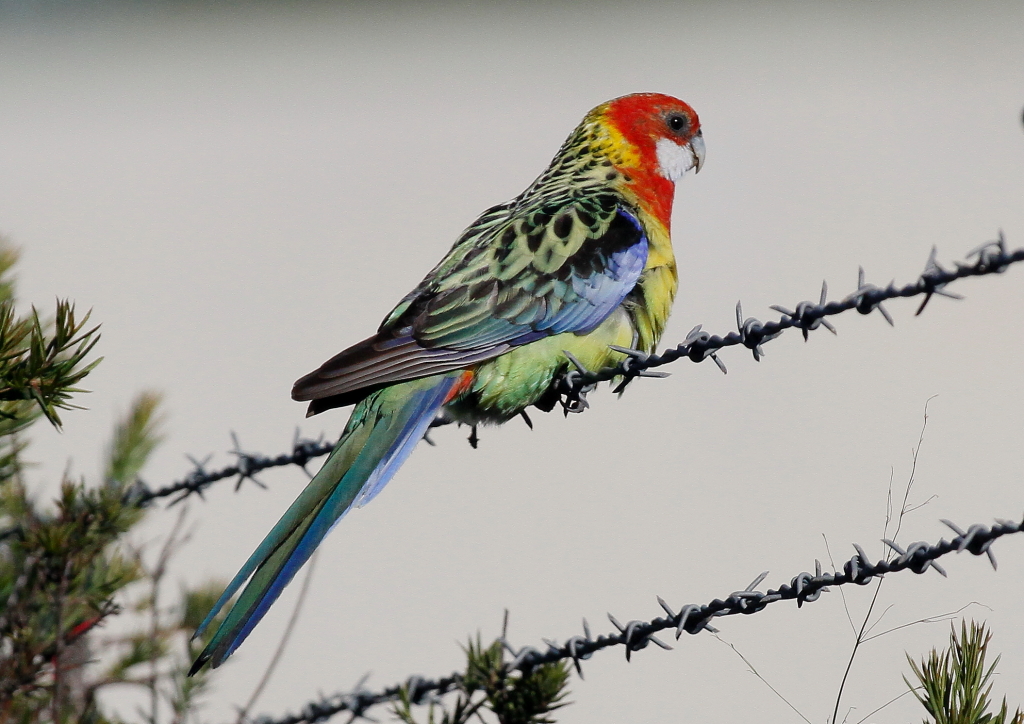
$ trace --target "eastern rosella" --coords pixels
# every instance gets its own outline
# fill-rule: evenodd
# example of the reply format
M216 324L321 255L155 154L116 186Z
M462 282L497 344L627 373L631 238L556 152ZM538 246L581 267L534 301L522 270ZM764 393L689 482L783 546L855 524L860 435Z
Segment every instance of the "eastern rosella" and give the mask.
M565 142L547 169L517 198L486 210L458 239L443 260L386 317L375 335L339 353L293 385L292 398L309 402L308 415L347 405L356 405L342 435L326 462L234 577L198 632L198 636L244 583L249 582L192 668L193 673L209 662L216 668L240 645L334 524L347 512L372 500L396 472L439 413L465 423L503 423L533 404L551 409L555 381L569 368L569 353L589 369L603 368L623 358L611 345L652 352L664 328L677 285L677 271L669 231L675 181L690 169L701 170L705 149L698 117L690 106L665 94L637 94L614 99L593 109Z

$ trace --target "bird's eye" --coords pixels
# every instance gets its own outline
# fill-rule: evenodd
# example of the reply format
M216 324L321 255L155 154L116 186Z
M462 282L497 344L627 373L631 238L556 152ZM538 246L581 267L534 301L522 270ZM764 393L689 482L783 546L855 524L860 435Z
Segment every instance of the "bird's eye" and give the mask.
M688 125L686 117L680 114L672 114L666 119L668 127L674 132L678 132L684 129Z

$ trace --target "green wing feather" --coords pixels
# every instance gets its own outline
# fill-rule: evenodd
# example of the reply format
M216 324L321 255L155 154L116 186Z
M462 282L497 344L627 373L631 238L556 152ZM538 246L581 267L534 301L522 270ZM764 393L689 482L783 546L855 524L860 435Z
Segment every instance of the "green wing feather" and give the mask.
M512 348L552 334L590 331L618 306L635 285L646 261L647 238L635 214L612 194L596 194L578 198L536 199L528 204L495 206L461 236L448 254L386 318L375 336L347 349L296 383L292 398L311 401L310 414L356 401L379 386L462 368L500 355Z

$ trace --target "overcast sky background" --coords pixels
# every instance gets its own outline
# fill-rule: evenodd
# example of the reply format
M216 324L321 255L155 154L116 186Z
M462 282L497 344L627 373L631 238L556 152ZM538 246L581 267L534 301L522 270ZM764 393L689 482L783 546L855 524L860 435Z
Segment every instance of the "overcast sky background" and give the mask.
M38 426L30 455L41 462L30 475L49 491L65 466L95 481L113 422L141 389L166 394L167 438L145 473L153 486L182 477L190 454L228 465L229 430L250 450L273 454L287 450L297 425L305 435L336 437L347 415L339 410L309 420L287 394L294 379L369 333L483 208L517 194L536 176L587 110L606 99L636 91L670 92L695 106L705 129L707 166L679 183L673 225L682 284L665 342L674 345L698 322L716 334L731 331L738 298L748 316L770 317L768 306L815 298L824 278L834 299L855 289L859 264L872 282L909 281L921 271L933 243L946 263L1004 230L1011 247L1024 246L1024 7L1019 3L788 4L759 7L747 3L461 4L436 2L210 7L202 5L0 6L0 231L21 248L20 298L48 310L55 296L70 297L103 324L102 364L88 379L87 412L69 413L62 435ZM518 422L481 432L480 449L470 450L463 430L437 430L435 448L421 447L374 504L349 516L324 543L305 613L257 712L280 715L373 672L367 686L382 688L413 674L440 677L463 664L459 644L476 631L493 638L508 607L512 642L535 645L580 633L581 616L606 633L608 610L621 620L659 616L656 594L675 606L727 596L767 569L772 588L827 557L823 534L838 562L857 541L879 556L889 482L903 490L928 399L934 396L911 501L937 498L904 520L903 542L949 536L939 517L966 524L1022 515L1024 457L1024 271L958 283L964 302L936 299L915 319L916 300L889 303L895 330L877 315L838 317L839 336L784 334L757 364L746 351L726 351L727 377L710 364L676 363L668 380L640 380L620 401L603 389L584 416L534 415L535 431ZM620 649L587 662L559 722L798 721L728 647L704 634L624 660ZM715 625L812 722L829 717L854 637L840 595L834 591L800 610L787 602ZM990 622L1002 660L995 693L1024 705L1024 539L997 543L998 571L965 556L944 561L950 576L901 574L885 580L878 607L885 628L961 608ZM304 484L301 470L264 473L269 490L223 484L189 508L196 535L175 562L172 584L230 578ZM905 628L862 647L843 695L853 723L903 690L904 650L918 656L947 639L947 623ZM293 585L216 679L204 716L223 722L247 699L279 639L298 591ZM907 696L869 721L902 722L923 714ZM156 508L137 542L159 539L173 516ZM864 615L870 589L845 592L855 621ZM115 695L109 704L134 717L133 700Z

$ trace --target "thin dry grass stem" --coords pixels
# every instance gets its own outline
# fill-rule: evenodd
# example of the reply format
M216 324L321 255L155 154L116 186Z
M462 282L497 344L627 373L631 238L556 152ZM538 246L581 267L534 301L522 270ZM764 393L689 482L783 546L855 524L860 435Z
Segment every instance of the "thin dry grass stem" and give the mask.
M845 594L845 590L841 587L838 588L843 602L844 609L851 627L851 632L856 636L857 631L856 626L853 621L852 615ZM837 574L837 571L831 551L828 543L827 536L823 533L822 535L833 574Z
M924 407L923 421L917 444L912 451L912 468L904 494L895 530L892 536L892 540L896 540L900 532L904 516L908 513L930 502L935 496L931 497L919 506L908 507L909 496L916 480L916 476L918 461L928 423L928 409L930 402L938 396L934 395L926 400ZM886 555L885 560L891 560L895 555L895 551L886 547ZM887 515L886 525L883 532L884 538L888 531L888 527L892 514Z
M913 693L913 690L907 690L896 696L870 712L861 719L854 723L857 724L862 724L869 718L897 701L907 695Z
M236 724L244 724L249 713L269 682L273 673L287 646L304 604L318 559L319 551L315 551L308 562L307 569L299 594L285 630L273 655L263 675L253 691L244 707L240 709L236 720Z
M759 673L753 665L737 648L734 644L725 640L720 634L717 633L712 635L722 643L726 645L741 659L751 672L760 680L782 701L808 724L812 723L806 716Z
M839 687L831 720L832 724L836 724L842 697L848 678L860 647L867 639L868 625L878 598L884 578L879 577L868 608L858 632ZM912 466L898 514L895 517L895 528L890 540L895 542L898 538L904 517L915 508L908 506L909 497L915 481L919 456L928 424L928 407L935 394L925 402L922 425L917 443L912 452ZM888 489L886 519L883 528L883 539L889 538L888 529L893 520L892 491L893 474L891 471ZM886 545L884 560L890 561L897 553Z
M830 721L835 724L841 702L841 698L853 664L860 646L863 642L865 629L869 620L878 597L883 579L879 578L876 584L868 609L856 638L854 645L841 681L833 713Z
M166 575L168 563L180 547L188 542L191 537L191 532L181 535L188 511L188 506L183 506L179 512L170 533L162 546L155 565L149 575L151 584L150 612L151 616L151 637L154 648L161 637L162 625L160 617L160 590L163 579ZM150 694L150 724L159 724L159 696L160 658L154 656L150 662L149 690Z
M972 601L957 610L920 619L897 626L866 638L864 643L901 629L920 624L936 623L944 621L950 621L967 608L973 605L980 606L990 611L993 609L976 601Z

